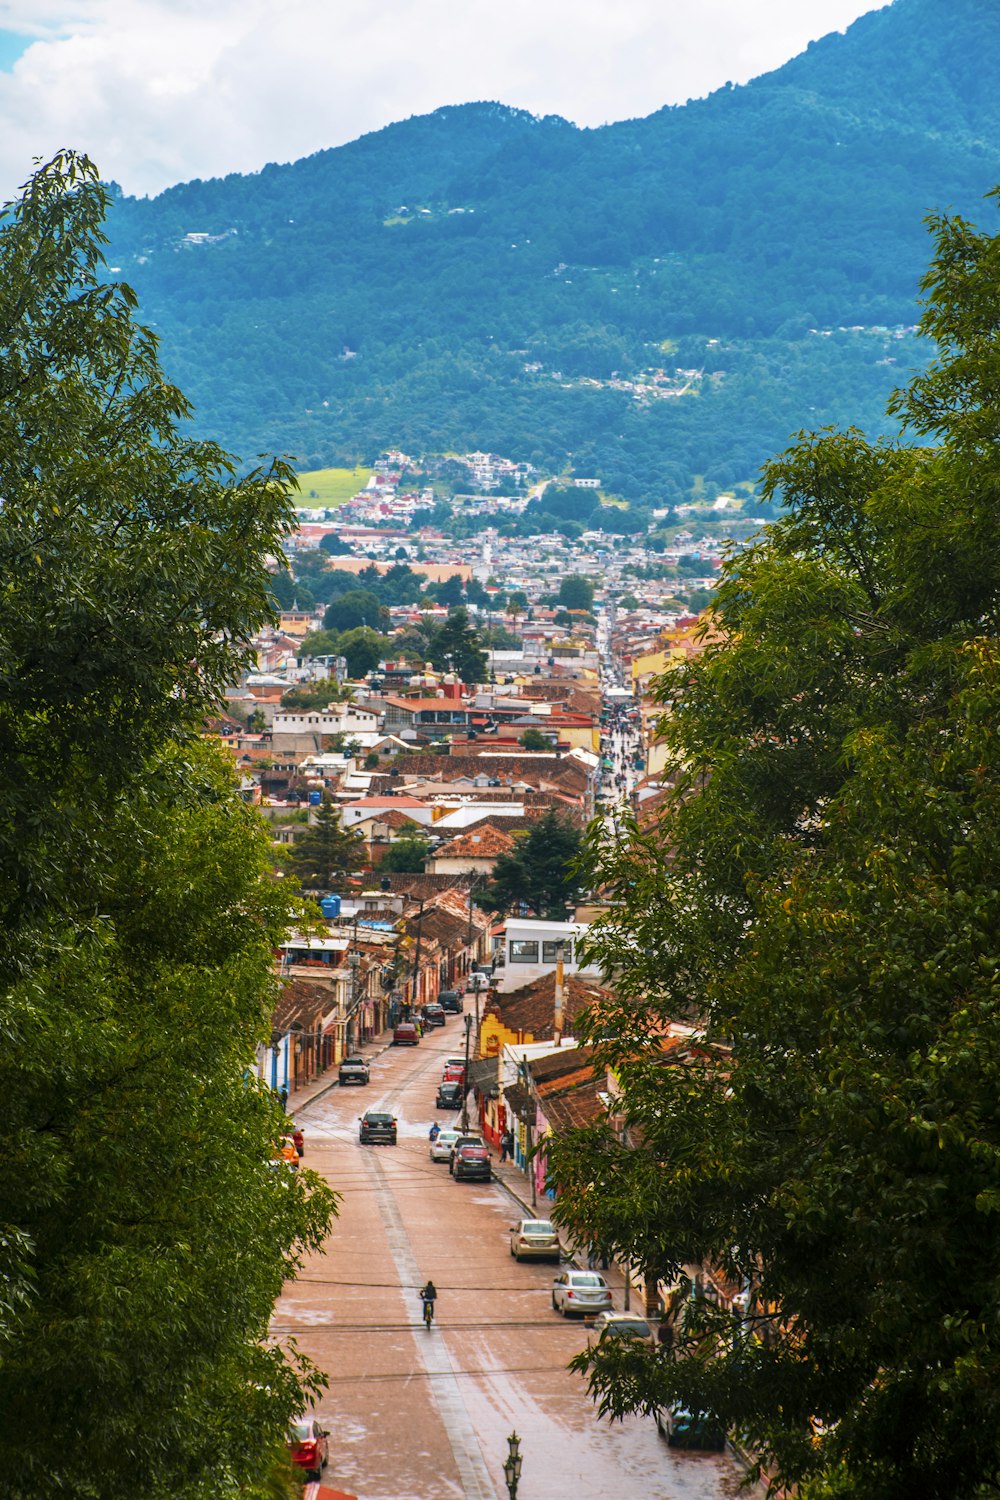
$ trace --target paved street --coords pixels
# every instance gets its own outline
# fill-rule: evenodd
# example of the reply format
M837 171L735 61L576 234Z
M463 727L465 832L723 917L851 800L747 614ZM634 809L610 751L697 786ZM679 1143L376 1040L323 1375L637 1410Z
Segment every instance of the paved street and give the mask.
M370 1500L500 1500L507 1494L501 1470L510 1430L517 1429L525 1459L518 1499L710 1500L736 1494L737 1467L729 1456L672 1452L648 1419L599 1423L580 1378L565 1371L566 1362L587 1341L584 1325L560 1319L550 1306L551 1265L516 1264L509 1254L507 1228L523 1210L500 1183L454 1183L446 1165L429 1162L427 1132L435 1116L434 1096L444 1057L459 1054L464 1034L456 1017L444 1029L432 1031L417 1048L375 1050L369 1088L331 1089L295 1111L306 1134L306 1164L323 1173L344 1196L341 1216L323 1253L310 1258L301 1278L278 1303L273 1325L278 1337L295 1336L300 1348L330 1374L330 1385L318 1408L332 1434L328 1481ZM356 1119L366 1108L392 1108L400 1122L397 1146L359 1146ZM430 1276L439 1288L438 1323L429 1333L420 1322L417 1290Z

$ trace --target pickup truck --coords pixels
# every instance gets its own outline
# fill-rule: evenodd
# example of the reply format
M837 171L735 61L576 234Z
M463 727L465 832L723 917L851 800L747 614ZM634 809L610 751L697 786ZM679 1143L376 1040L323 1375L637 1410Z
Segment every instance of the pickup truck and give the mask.
M340 1085L353 1084L369 1085L370 1079L369 1065L360 1055L344 1058L339 1066L338 1079Z

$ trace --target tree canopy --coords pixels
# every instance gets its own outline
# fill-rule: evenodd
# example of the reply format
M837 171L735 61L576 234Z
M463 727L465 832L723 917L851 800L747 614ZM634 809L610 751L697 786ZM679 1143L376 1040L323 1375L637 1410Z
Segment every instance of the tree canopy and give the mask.
M477 903L488 910L505 912L523 902L542 919L562 919L575 899L579 888L579 876L575 865L581 851L582 837L579 830L568 820L550 809L533 824L529 832L519 837L517 848L497 859L489 882L476 897Z
M257 1045L268 1040L275 993L271 953L295 912L286 889L271 879L269 839L254 811L239 800L231 763L199 738L204 717L252 656L245 644L272 615L266 559L278 553L291 521L288 473L280 463L238 479L233 459L184 435L187 401L162 378L152 335L134 321L135 296L103 276L101 226L108 195L89 161L64 153L34 175L20 200L0 217L0 636L3 773L0 777L0 1204L0 1468L5 1496L25 1500L47 1493L113 1500L142 1483L150 1494L193 1500L256 1493L313 1381L308 1370L267 1339L272 1302L305 1248L321 1243L334 1199L311 1173L285 1183L268 1164L283 1114L253 1075Z
M582 1235L611 1245L657 1280L704 1261L744 1290L746 1309L732 1317L696 1295L677 1307L675 1359L611 1349L580 1358L604 1411L651 1410L672 1400L716 1413L762 1455L776 1479L812 1495L898 1500L918 1494L958 1500L995 1493L1000 1457L1000 1340L995 1319L1000 1273L996 1216L1000 1202L1000 904L994 866L1000 815L1000 648L1000 406L997 399L1000 242L958 218L936 217L922 332L937 341L937 359L893 398L893 409L928 446L906 449L831 430L803 437L765 470L765 493L787 507L752 548L728 560L713 604L714 639L659 686L675 793L661 824L609 846L595 830L590 851L612 907L593 944L618 993L589 1023L599 1062L615 1069L622 1134L597 1126L550 1150L552 1169L564 1188L557 1212ZM663 1051L666 1024L681 1019L697 1028L683 1051Z
M338 809L329 793L324 793L313 822L284 856L287 867L300 878L306 887L328 891L334 889L338 882L353 875L365 861L365 845L361 836L343 827Z

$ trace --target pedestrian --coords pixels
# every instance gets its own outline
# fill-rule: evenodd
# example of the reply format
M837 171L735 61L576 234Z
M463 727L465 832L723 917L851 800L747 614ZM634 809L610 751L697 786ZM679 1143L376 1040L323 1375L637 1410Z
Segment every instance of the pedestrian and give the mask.
M501 1163L505 1163L513 1152L513 1137L509 1128L504 1130L500 1142L500 1159Z
M283 1110L287 1108L288 1092L287 1087L283 1086L279 1089L278 1094L279 1102Z
M596 1242L591 1242L588 1250L587 1263L588 1269L593 1270L597 1269L598 1257L598 1248Z
M441 1128L438 1122L434 1121L431 1126L429 1132L429 1140L433 1143L437 1140L440 1134Z
M292 1138L297 1154L300 1159L304 1156L304 1134L301 1127L296 1126L293 1131Z

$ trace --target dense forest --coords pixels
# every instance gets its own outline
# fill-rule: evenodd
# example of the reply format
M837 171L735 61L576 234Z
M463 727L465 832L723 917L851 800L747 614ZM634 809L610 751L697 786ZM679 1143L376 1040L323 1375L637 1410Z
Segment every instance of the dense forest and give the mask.
M924 215L950 208L990 227L994 209L982 197L1000 178L1000 102L992 85L1000 63L1000 12L978 0L895 0L762 78L641 119L590 130L490 103L444 108L286 166L175 187L151 200L115 199L108 263L136 287L168 372L195 400L197 428L247 456L273 450L294 454L304 468L369 458L390 443L415 453L477 448L601 478L607 487L634 500L671 499L699 473L722 485L747 478L798 429L833 423L883 431L885 396L931 353L910 336L927 248Z

